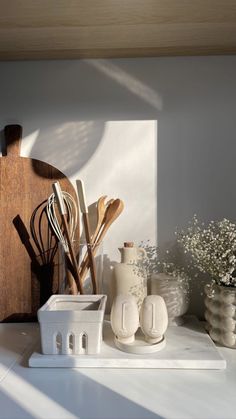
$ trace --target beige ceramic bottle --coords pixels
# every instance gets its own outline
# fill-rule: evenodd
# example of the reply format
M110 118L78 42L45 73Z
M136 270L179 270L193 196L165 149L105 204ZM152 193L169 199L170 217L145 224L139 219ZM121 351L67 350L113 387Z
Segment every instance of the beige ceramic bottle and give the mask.
M118 295L133 295L136 299L139 308L140 310L143 300L147 294L147 277L145 273L145 269L143 267L143 263L146 256L146 251L142 248L136 247L133 242L125 242L123 247L119 249L121 256L121 263L117 263L114 268L113 279L113 291L114 297Z

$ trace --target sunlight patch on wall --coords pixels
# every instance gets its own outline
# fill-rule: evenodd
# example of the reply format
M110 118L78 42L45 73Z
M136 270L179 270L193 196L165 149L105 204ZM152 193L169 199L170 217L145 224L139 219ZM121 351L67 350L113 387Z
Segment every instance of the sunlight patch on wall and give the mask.
M26 157L30 155L33 148L40 133L40 129L37 129L25 137L22 138L24 138L24 139L21 146L21 150L20 154L22 157ZM24 132L23 135L24 136Z
M113 259L119 259L119 254L117 248L121 246L124 241L134 241L137 245L142 241L150 240L152 243L156 243L157 239L157 130L157 121L108 121L106 124L102 140L96 151L87 163L73 178L79 177L84 180L86 187L88 198L88 202L93 202L98 199L101 195L108 195L108 198L121 198L125 204L125 208L119 219L113 224L107 235L104 245L104 251Z
M95 59L97 60L83 60L89 65L90 65L98 70L127 89L134 94L145 101L159 111L162 110L163 104L161 95L141 81L118 66L114 64L109 60Z

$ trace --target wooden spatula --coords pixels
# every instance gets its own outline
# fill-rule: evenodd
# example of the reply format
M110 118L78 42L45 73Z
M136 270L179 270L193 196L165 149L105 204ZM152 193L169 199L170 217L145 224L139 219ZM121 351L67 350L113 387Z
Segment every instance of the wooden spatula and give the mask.
M82 213L85 232L85 236L87 244L88 260L88 264L90 268L91 276L93 287L93 293L96 294L98 293L98 289L96 277L96 272L94 256L92 248L93 244L91 238L90 226L89 222L88 213L88 209L85 196L84 183L82 180L76 180L77 189L78 193L80 208Z

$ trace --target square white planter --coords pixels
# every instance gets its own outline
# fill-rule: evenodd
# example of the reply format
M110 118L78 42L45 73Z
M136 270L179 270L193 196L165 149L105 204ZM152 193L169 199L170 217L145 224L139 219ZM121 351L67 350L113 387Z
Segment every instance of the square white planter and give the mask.
M86 354L95 354L100 352L102 337L102 328L106 303L107 298L106 295L55 295L50 297L48 301L38 310L38 318L40 325L42 353L47 355L54 354L69 354L73 355Z

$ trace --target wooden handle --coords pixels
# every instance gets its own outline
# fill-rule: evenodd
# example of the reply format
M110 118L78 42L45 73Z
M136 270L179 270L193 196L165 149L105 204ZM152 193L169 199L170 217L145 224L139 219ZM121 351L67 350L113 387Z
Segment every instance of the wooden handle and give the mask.
M86 275L89 268L89 256L88 252L87 252L82 261L80 267L79 273L81 282L83 283L84 280ZM98 238L101 234L102 228L103 230L103 225L101 225L97 235L93 237L92 242L92 247L91 245L93 256L94 258L101 243L101 240L98 241Z
M93 254L92 244L90 230L89 222L87 213L85 213L84 212L83 217L85 232L86 240L87 244L87 248L89 263L91 273L91 277L93 286L93 293L96 294L98 293L98 289L96 275L96 271L94 253Z
M112 223L110 223L102 227L101 227L99 232L97 235L97 236L93 242L92 240L92 249L93 257L95 257L98 249L106 234L109 228ZM89 258L89 254L87 253L81 263L79 273L81 282L83 283L84 280L86 275L89 268L90 259Z
M92 243L93 245L93 255L95 256L98 248L105 236L108 230L112 223L116 220L123 210L124 206L123 201L119 200L119 205L116 211L113 215L107 222L106 219L106 215L104 220L104 222L101 226L98 232L96 237L93 237ZM81 263L79 272L80 276L80 280L83 282L84 279L88 269L88 264L89 258L88 260L88 255L86 255Z
M64 229L65 234L67 243L68 244L69 252L71 260L74 270L78 287L79 287L80 294L83 294L83 291L82 282L81 282L77 267L77 262L76 257L71 240L69 233L69 230L66 218L66 215L62 214L61 213L61 218Z
M96 276L96 272L94 254L93 254L91 237L89 220L88 215L88 209L85 196L84 182L81 180L76 180L77 189L78 193L80 208L83 215L83 220L87 245L87 248L89 263L91 274L91 278L93 286L93 293L97 295L98 291Z
M82 213L88 213L88 210L85 196L84 183L82 180L76 180L76 183L78 195L80 207Z
M6 155L19 157L20 155L20 150L22 135L22 126L18 125L6 125L4 129L4 133L6 144L6 149L4 154Z
M70 294L74 295L78 295L78 289L73 275L71 271L68 266L67 270L66 268L66 273L67 281L69 286L69 290ZM70 259L68 254L66 254L67 258L67 262L68 264L68 260L70 264ZM71 266L72 271L73 270L73 266Z

